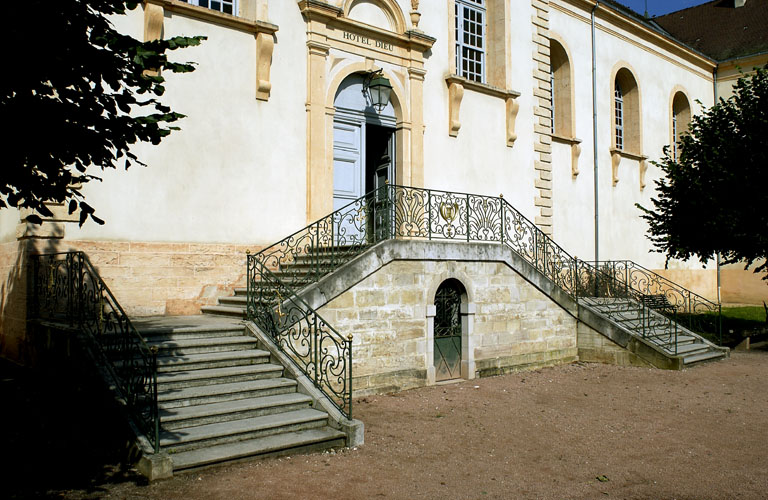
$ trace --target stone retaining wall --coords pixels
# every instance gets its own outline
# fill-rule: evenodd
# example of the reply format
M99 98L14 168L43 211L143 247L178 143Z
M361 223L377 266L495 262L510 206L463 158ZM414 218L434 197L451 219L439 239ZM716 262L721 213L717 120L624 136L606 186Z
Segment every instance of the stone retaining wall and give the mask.
M436 289L447 278L457 278L467 290L466 301L474 312L467 339L474 368L468 377L501 373L518 368L576 361L577 354L576 319L504 263L494 262L435 261L431 260L413 261L397 260L387 264L323 306L318 312L343 335L353 335L353 368L355 395L388 392L426 385L428 381L428 372L433 363L428 344L428 306L433 305Z

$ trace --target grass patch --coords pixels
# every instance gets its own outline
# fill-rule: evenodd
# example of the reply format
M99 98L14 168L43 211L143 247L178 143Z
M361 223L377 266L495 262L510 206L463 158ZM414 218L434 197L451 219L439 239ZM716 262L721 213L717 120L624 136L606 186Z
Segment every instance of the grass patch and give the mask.
M740 307L722 307L722 316L725 317L750 321L754 321L762 323L766 323L766 314L765 309L761 306L744 306Z
M722 307L722 342L718 333L718 313L689 314L678 314L677 319L680 324L700 334L708 340L714 343L732 348L739 344L746 336L763 331L767 328L765 309L761 306L745 306L741 307Z

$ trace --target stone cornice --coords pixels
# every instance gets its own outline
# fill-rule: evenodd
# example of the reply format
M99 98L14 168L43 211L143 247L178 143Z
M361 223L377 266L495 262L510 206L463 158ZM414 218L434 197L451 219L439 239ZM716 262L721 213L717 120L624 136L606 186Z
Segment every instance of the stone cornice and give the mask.
M713 59L696 51L672 37L664 34L641 22L606 5L602 2L595 13L615 25L661 48L686 58L691 62L710 71L714 70L716 63ZM558 4L569 4L586 12L583 21L589 22L588 15L597 3L593 0L559 0L550 2L551 7L561 11L565 11L564 7ZM598 25L598 28L613 35L619 34L605 26Z

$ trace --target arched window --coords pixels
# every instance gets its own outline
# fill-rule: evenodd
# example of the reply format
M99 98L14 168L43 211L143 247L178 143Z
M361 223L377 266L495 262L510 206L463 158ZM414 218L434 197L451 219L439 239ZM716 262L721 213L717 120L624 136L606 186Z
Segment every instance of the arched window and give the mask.
M552 127L552 133L571 139L574 135L572 122L573 118L572 105L572 81L570 60L564 47L558 41L550 39L550 58L552 93L551 107Z
M617 71L613 86L613 105L614 113L613 147L618 150L637 155L641 154L641 122L639 89L635 78L630 70L625 67Z
M671 137L673 157L676 160L678 156L678 144L683 133L687 132L691 118L691 111L688 99L682 91L678 91L674 95L672 102L671 118L672 122L671 127Z

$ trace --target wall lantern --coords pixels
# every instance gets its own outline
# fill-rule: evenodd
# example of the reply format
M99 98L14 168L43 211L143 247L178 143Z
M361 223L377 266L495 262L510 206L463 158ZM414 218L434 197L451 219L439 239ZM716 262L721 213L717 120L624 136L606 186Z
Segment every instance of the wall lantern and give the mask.
M392 86L389 80L383 76L383 70L380 70L369 73L366 78L364 84L364 93L365 91L375 110L379 113L389 104Z

